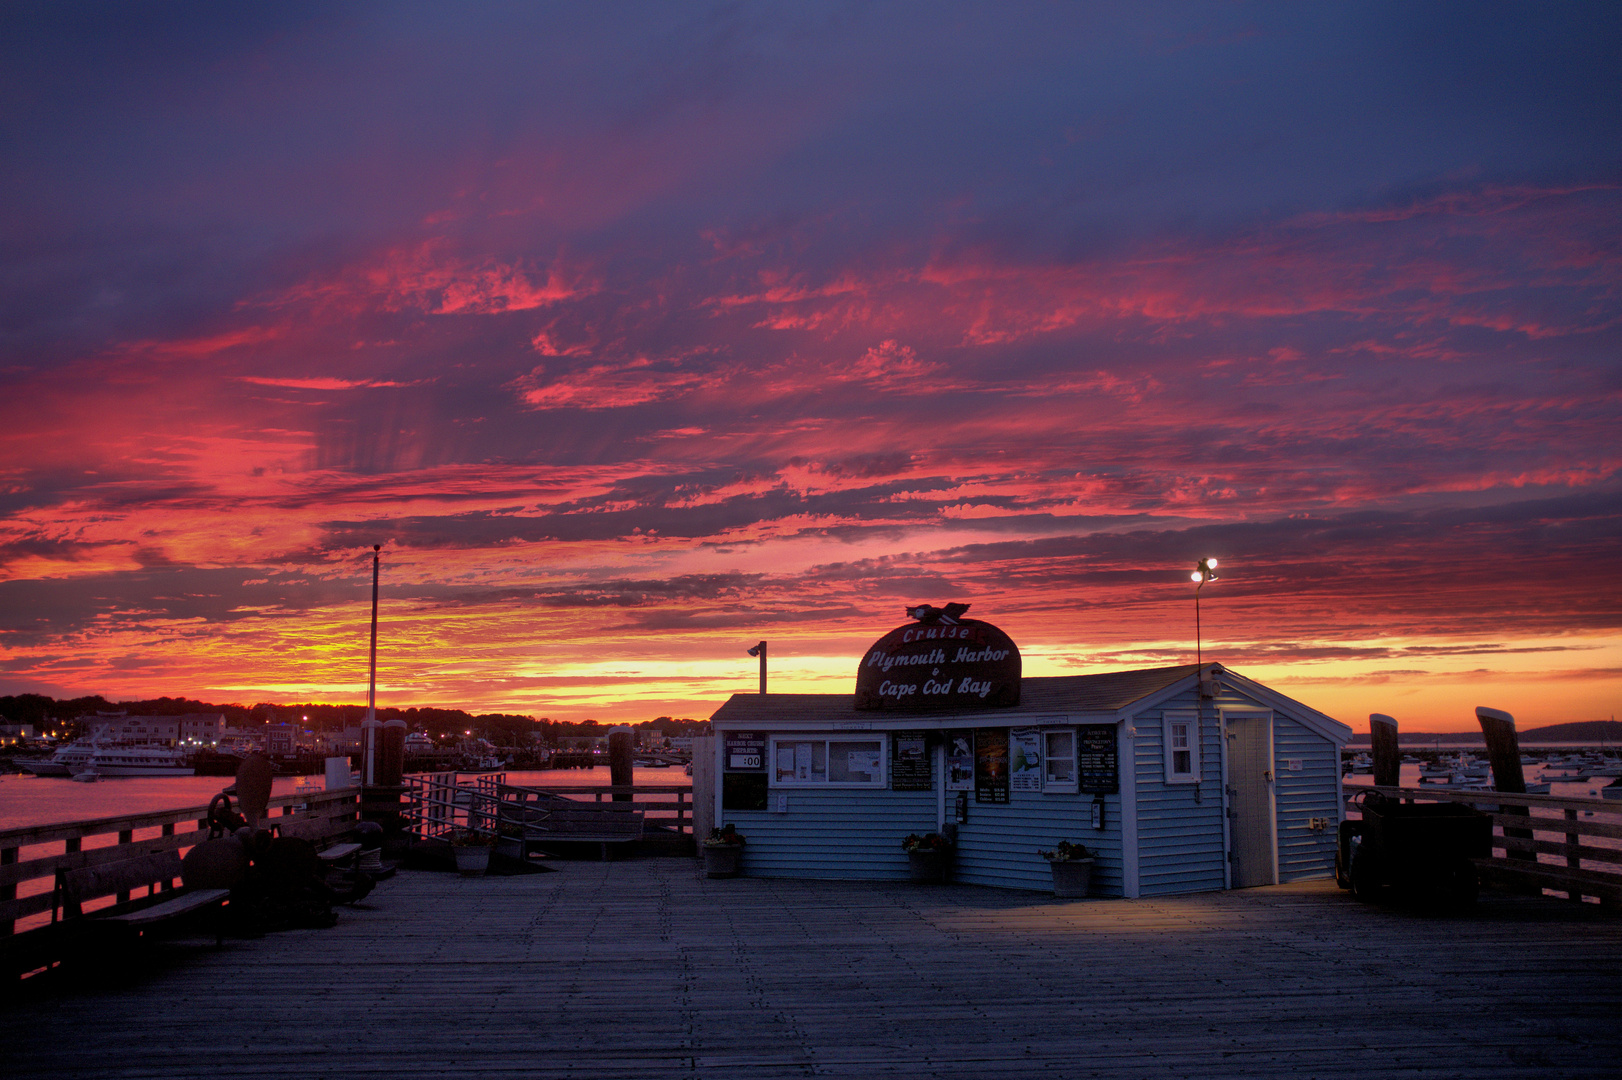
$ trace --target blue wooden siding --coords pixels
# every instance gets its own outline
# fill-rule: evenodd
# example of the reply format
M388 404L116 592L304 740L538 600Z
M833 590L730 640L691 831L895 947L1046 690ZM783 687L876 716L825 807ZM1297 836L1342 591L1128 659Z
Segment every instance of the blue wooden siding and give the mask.
M1336 841L1336 824L1340 818L1337 796L1339 754L1334 743L1286 716L1274 712L1275 797L1277 810L1278 868L1280 883L1332 875ZM1329 827L1319 832L1309 828L1309 820L1315 817L1329 819ZM1290 760L1300 760L1301 771L1289 770Z
M897 792L881 789L823 788L772 788L768 805L775 805L779 793L787 794L787 813L725 811L721 819L745 835L744 873L750 876L834 879L905 879L909 862L900 842L907 833L927 833L937 828L937 796L933 791Z
M1093 870L1091 892L1097 896L1123 896L1119 794L1105 795L1105 830L1095 831L1091 825L1092 794L1060 794L1015 791L1007 805L977 803L969 802L969 822L959 827L959 845L954 879L965 883L1044 891L1052 889L1050 866L1036 851L1049 850L1062 840L1083 844L1099 855Z
M774 806L779 792L788 795L788 813L727 811L722 817L746 836L745 873L751 876L835 879L902 879L908 875L908 862L900 841L908 832L925 833L936 829L937 797L934 792L893 792L889 790L773 788L769 799ZM953 880L998 887L1047 891L1052 887L1049 867L1036 851L1054 847L1061 839L1083 844L1100 853L1093 874L1093 894L1116 897L1123 894L1119 795L1106 795L1105 829L1097 832L1090 826L1093 795L1014 792L1008 805L969 803L969 823L960 826Z
M1140 895L1148 896L1222 889L1225 885L1224 828L1221 773L1222 750L1216 710L1192 690L1134 718L1133 769L1136 780ZM1199 712L1200 784L1165 784L1163 712Z

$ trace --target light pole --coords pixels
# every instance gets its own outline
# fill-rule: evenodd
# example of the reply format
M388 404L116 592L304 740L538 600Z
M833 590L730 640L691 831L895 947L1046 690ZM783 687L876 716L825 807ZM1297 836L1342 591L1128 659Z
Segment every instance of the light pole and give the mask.
M763 697L767 692L767 641L761 640L758 644L748 650L748 655L759 657L759 692Z
M1216 570L1218 564L1216 558L1210 557L1199 560L1190 579L1196 583L1196 630L1197 666L1202 666L1202 651L1199 603L1200 591L1205 583L1219 579Z
M380 544L374 545L370 645L368 703L367 719L375 719L377 633L380 557Z

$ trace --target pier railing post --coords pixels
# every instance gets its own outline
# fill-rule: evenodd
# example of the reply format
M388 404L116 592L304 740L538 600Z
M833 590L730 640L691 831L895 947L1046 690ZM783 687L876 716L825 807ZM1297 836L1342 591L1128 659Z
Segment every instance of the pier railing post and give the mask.
M8 866L16 864L18 860L20 848L16 847L7 847L0 850L0 866ZM14 901L17 897L17 885L13 883L0 886L0 901ZM0 936L13 936L15 924L11 919L0 923Z

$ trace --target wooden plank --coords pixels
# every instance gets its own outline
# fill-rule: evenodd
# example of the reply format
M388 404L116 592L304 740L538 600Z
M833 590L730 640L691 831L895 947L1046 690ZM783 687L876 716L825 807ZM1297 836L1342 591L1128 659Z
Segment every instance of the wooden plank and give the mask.
M27 998L8 1011L7 1078L128 1075L212 1079L229 1045L232 1074L251 1080L292 1075L378 1077L747 1077L1248 1077L1610 1077L1622 1047L1622 921L1583 904L1487 895L1470 918L1362 905L1324 882L1150 900L1061 902L1044 895L974 887L758 879L708 881L691 858L562 864L554 874L478 879L406 871L328 931L299 931L182 954L131 982ZM387 1018L366 1037L356 1037L355 1016ZM241 1001L253 1001L253 1024L241 1023ZM175 1002L185 1002L186 1024L173 1024Z

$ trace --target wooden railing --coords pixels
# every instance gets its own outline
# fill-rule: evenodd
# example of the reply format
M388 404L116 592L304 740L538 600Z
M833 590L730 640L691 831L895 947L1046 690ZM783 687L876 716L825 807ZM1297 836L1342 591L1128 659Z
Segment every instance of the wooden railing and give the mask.
M0 831L0 936L9 950L46 926L52 903L52 889L57 871L95 866L153 852L188 849L208 836L207 807L193 807ZM357 810L357 789L277 795L269 800L269 819L318 817L354 821ZM87 908L92 909L131 899L121 893Z
M691 785L611 785L547 788L506 784L504 774L485 773L462 777L455 773L405 775L405 796L400 809L408 831L422 838L435 838L463 829L486 833L495 832L501 806L536 796L592 804L614 801L615 807L642 811L648 825L690 839L694 827ZM629 796L629 800L613 800L616 795Z
M494 789L505 774L478 774L463 780L456 772L440 773L408 774L401 779L404 790L399 809L405 831L422 838L439 838L457 830L490 831L496 797Z
M553 796L600 803L614 800L615 795L630 796L629 800L619 801L617 805L644 812L649 825L665 826L683 835L691 836L693 829L693 805L691 784L683 785L611 785L550 788L528 787L524 790L544 792Z
M1608 905L1622 904L1622 803L1600 799L1511 794L1487 790L1439 790L1433 787L1406 788L1358 787L1351 792L1372 790L1407 801L1454 802L1470 805L1490 815L1494 823L1493 857L1475 861L1484 876L1508 887L1534 887L1562 893L1575 902L1590 897Z

